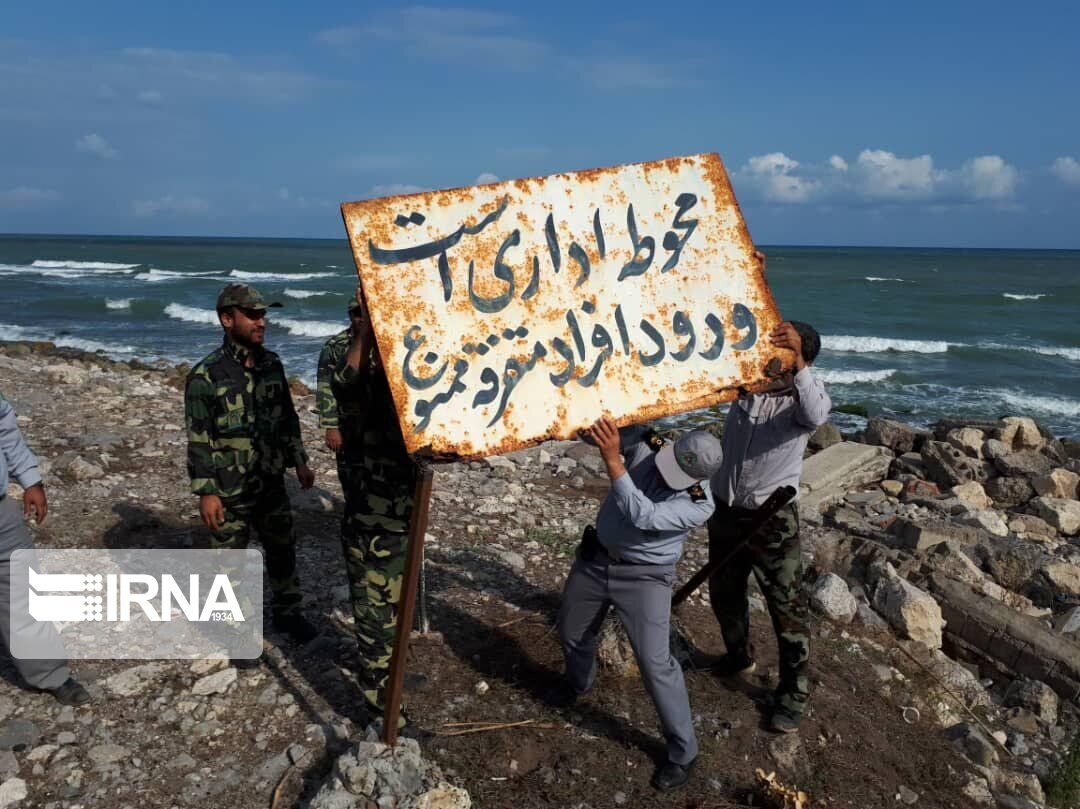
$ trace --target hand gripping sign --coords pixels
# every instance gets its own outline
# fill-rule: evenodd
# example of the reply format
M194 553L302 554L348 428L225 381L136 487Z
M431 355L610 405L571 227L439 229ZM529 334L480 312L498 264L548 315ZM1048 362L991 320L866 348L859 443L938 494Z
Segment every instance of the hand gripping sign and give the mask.
M790 359L788 352L772 347L765 336L781 320L718 154L703 155L342 204L342 212L408 451L466 458L507 452L554 438L569 438L605 411L623 425L700 408L735 398L738 388L762 388Z

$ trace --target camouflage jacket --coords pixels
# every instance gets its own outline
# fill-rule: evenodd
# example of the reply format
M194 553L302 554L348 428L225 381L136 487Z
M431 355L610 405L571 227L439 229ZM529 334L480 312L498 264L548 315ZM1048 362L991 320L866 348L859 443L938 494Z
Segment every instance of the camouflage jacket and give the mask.
M230 497L242 495L252 478L282 474L289 467L306 465L307 457L302 442L299 421L293 405L283 366L275 353L265 350L258 352L253 368L244 367L247 350L226 339L223 344L194 367L188 376L185 393L185 415L188 434L188 469L193 493Z
M320 427L324 429L336 428L342 432L344 455L375 457L390 461L410 462L401 432L396 410L385 374L379 366L376 351L361 370L351 369L344 361L351 341L350 331L346 329L328 340L320 355L318 369L317 406Z
M345 358L351 342L351 329L346 329L332 337L326 342L320 354L318 363L316 400L319 428L324 429L341 428L341 416L360 416L366 411L365 402L366 386L349 383L341 374L345 366Z

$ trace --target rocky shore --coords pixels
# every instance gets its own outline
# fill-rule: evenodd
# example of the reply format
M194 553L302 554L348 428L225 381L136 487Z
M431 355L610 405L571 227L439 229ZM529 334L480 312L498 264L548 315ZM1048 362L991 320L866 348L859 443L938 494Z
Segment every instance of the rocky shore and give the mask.
M570 555L608 486L595 450L577 442L560 442L486 460L438 467L427 545L427 607L432 631L415 636L405 696L422 737L387 751L359 721L355 652L337 524L342 499L332 460L316 428L310 391L293 390L318 483L307 493L291 485L306 609L322 634L303 649L270 632L262 665L238 671L225 661L76 661L73 668L95 696L91 705L74 710L17 687L13 667L0 663L0 807L286 806L345 807L664 806L647 785L658 734L654 715L616 632L611 632L603 652L605 670L595 696L569 714L552 711L537 698L558 670L558 650L551 626ZM1056 438L1030 418L1010 417L988 422L944 422L927 431L875 418L858 434L844 436L828 425L814 436L800 497L807 585L815 611L812 709L798 737L773 737L758 728L758 702L775 674L775 654L760 599L753 599L755 641L761 652L761 674L740 692L702 671L687 674L703 757L684 799L694 806L763 804L753 773L758 766L807 792L813 806L1070 806L1080 771L1069 749L1080 723L1075 704L1080 691L1080 443ZM125 363L42 344L0 343L0 389L15 404L24 434L41 459L52 510L34 540L42 547L201 547L206 539L185 481L181 368ZM707 653L722 647L702 591L677 616L683 640ZM698 531L688 543L679 578L687 579L706 559L704 536ZM483 721L514 727L461 734L462 723Z

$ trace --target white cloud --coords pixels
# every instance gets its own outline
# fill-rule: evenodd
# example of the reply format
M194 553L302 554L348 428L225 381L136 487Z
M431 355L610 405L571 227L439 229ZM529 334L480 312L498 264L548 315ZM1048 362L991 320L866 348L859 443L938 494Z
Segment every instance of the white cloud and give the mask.
M133 213L139 217L153 217L161 214L174 215L197 215L209 211L209 205L206 200L195 196L179 197L169 194L157 199L147 200L135 200L132 205Z
M505 68L520 70L536 67L550 53L546 43L517 34L525 26L517 17L508 14L459 8L441 8L421 6L411 6L378 16L366 24L334 27L316 34L316 41L332 47L347 48L373 40L399 44L418 56L442 61L496 63Z
M89 133L77 139L75 143L76 151L96 156L102 159L110 160L119 157L119 152L114 148L100 135L96 133Z
M842 172L847 171L849 167L847 161L839 155L834 155L829 158L829 165L834 169Z
M500 178L495 174L488 172L482 172L474 181L474 185L480 185L500 182Z
M924 200L932 197L937 183L942 179L941 173L934 170L932 158L928 154L912 158L902 158L886 150L868 150L860 152L855 164L856 190L863 196L871 200L891 201Z
M52 190L21 186L9 189L0 190L0 210L20 210L41 207L59 200L61 196L58 192Z
M156 106L161 104L165 98L160 91L152 89L147 89L137 93L136 98L140 103L151 106Z
M415 185L398 183L382 184L373 186L370 190L368 198L373 198L411 194L429 190L431 189Z
M784 203L800 203L808 201L820 187L820 183L816 180L798 176L794 174L800 163L781 152L776 152L750 158L739 174L749 179L768 201Z
M1053 163L1050 168L1051 173L1055 176L1063 183L1068 186L1080 188L1080 161L1073 157L1069 156L1063 156L1057 158Z
M653 62L628 57L624 58L598 59L584 63L581 67L581 72L587 82L597 89L609 91L630 90L661 90L679 86L686 86L698 83L691 72L684 70L682 66L666 62Z
M964 163L956 176L962 191L973 200L1002 200L1011 198L1014 194L1019 178L1019 172L1000 157L995 155L977 157Z
M291 101L303 97L314 87L327 82L308 74L291 70L240 63L229 54L214 52L186 51L148 47L125 48L123 54L126 59L126 76L131 74L133 68L143 86L152 82L154 89L147 91L171 98L185 96L234 98L263 103L278 103Z

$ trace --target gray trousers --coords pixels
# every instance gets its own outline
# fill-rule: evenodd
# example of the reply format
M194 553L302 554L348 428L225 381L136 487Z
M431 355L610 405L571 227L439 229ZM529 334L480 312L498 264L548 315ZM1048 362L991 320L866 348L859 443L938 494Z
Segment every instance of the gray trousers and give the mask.
M54 626L50 623L37 622L28 615L11 617L10 558L13 551L33 548L32 539L24 523L20 506L11 497L1 497L0 502L0 634L3 638L5 650L10 649L10 640L14 625L14 631L31 634L55 643L59 643ZM32 687L42 689L53 689L63 684L70 675L66 660L20 659L12 657L13 661L22 678Z
M674 565L640 565L612 562L600 552L593 561L575 560L565 586L559 617L559 628L565 659L567 681L580 693L588 692L595 680L597 635L610 607L614 607L628 635L645 686L656 708L667 744L668 759L682 766L694 761L698 751L682 669L671 653L669 639L670 611Z

